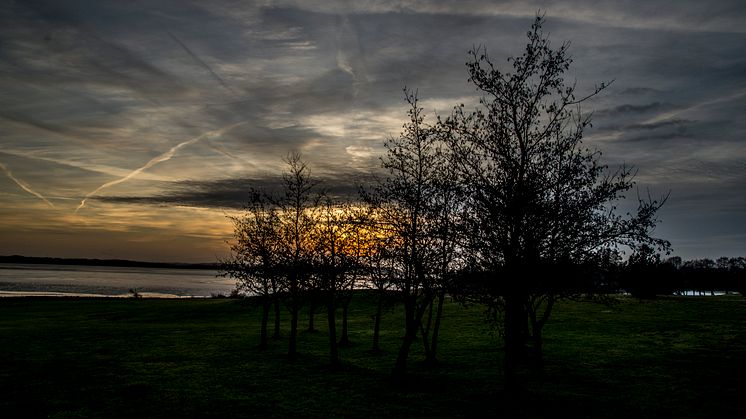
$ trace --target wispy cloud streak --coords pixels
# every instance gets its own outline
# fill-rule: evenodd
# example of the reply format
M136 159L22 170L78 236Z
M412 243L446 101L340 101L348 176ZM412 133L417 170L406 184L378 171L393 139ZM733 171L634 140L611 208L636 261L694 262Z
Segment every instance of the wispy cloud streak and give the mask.
M170 160L176 153L180 149L184 147L195 143L203 139L213 136L221 135L231 130L240 125L244 124L244 122L239 122L213 131L209 131L191 139L177 144L167 151L149 161L144 165L134 170L125 176L121 178L108 182L100 186L93 191L87 194L75 211L76 213L85 206L86 201L100 192L105 189L122 183L136 176L140 173L160 163Z
M28 186L23 182L15 177L9 169L4 164L0 163L0 167L7 176L9 178L14 182L22 189L30 194L31 194L44 201L48 205L52 208L55 208L54 205L41 194L35 191Z
M206 69L221 86L231 93L236 94L215 71L204 61L198 56L190 49L177 37L170 32L167 32L173 40L180 45L185 52L195 61L201 66Z
M353 83L353 98L357 98L359 93L361 84L367 82L366 74L362 57L359 53L360 51L360 42L355 30L351 25L349 19L346 15L337 32L337 42L336 63L338 68L352 77ZM351 58L350 53L356 54Z
M663 113L647 120L642 124L653 124L671 120L681 114L713 105L741 98L741 97L746 96L746 89L742 89L729 95L701 102L681 109L677 109L672 111Z

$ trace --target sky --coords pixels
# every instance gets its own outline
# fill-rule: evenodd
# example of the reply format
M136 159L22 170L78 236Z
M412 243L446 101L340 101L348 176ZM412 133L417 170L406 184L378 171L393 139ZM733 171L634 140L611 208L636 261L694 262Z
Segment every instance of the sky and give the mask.
M385 138L397 135L407 116L402 87L416 89L428 116L448 115L455 104L473 105L479 97L466 78L467 51L476 45L484 45L498 66L505 66L507 57L520 54L526 43L525 35L538 11L547 15L544 29L556 47L569 40L574 61L568 75L582 94L602 82L614 81L602 94L583 105L583 112L593 112L593 128L587 131L584 144L603 152L603 161L613 168L623 164L637 168L637 192L657 198L670 193L654 235L670 240L675 254L688 258L746 255L746 4L742 0L550 1L299 1L79 0L70 1L0 0L0 254L64 257L117 258L158 261L209 262L226 255L233 226L227 216L235 215L247 198L249 188L275 185L288 151L299 151L328 189L349 190L378 168Z

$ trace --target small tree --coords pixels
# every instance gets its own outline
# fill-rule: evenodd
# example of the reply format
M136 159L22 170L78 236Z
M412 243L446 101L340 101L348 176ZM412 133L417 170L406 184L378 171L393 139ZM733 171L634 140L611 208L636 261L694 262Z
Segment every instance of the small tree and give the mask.
M365 264L372 249L374 238L371 234L372 230L370 226L370 208L362 204L355 205L345 205L342 220L345 226L344 235L344 252L347 262L347 268L345 274L345 280L341 290L342 325L339 342L340 346L347 346L351 344L349 337L349 307L360 278L366 273Z
M313 178L307 165L302 159L299 153L290 153L286 158L287 170L283 175L283 194L272 202L277 211L281 226L281 235L282 245L278 254L282 261L284 272L283 278L285 283L284 287L288 292L288 307L291 315L288 353L289 357L295 357L297 352L298 317L302 302L303 292L312 273L313 233L316 226L317 218L316 213L321 196L313 191L318 184Z
M349 261L345 251L345 239L347 226L345 222L345 209L328 197L323 201L318 214L319 219L314 234L315 249L314 254L314 270L318 278L320 291L325 295L324 299L327 310L328 331L330 351L330 365L335 368L339 363L339 357L338 344L336 336L336 311L340 290L344 285L344 278L349 266Z
M445 298L447 293L453 290L455 273L463 267L462 252L463 248L459 243L459 233L461 213L464 208L460 203L461 190L459 185L451 175L454 171L453 160L447 148L438 146L435 151L440 175L434 178L434 193L432 201L432 210L428 220L431 226L431 241L433 248L433 273L431 286L434 291L434 298L427 310L427 319L421 323L421 330L426 365L434 365L438 363L437 356L437 348Z
M385 144L388 153L382 159L382 165L389 173L388 177L375 186L371 194L364 194L364 198L376 209L377 217L374 221L389 231L396 239L391 254L393 258L391 272L392 284L398 291L404 303L405 319L405 332L393 372L395 377L404 376L411 346L421 329L423 316L436 294L436 280L438 273L438 252L435 216L437 212L437 200L441 179L446 175L439 141L433 130L425 124L423 110L419 107L417 95L405 89L405 97L410 107L408 112L409 120L399 137L390 138Z
M373 335L371 352L380 354L380 328L384 305L387 301L387 296L395 282L396 268L395 250L397 247L395 235L389 234L390 230L384 228L376 221L378 217L374 214L368 221L371 238L371 246L364 263L368 274L368 287L376 291L376 311L373 317Z
M234 241L231 245L231 257L221 263L221 275L236 279L236 288L239 293L258 298L262 307L262 314L259 347L263 349L267 347L268 341L268 323L270 308L279 291L278 285L282 268L278 257L281 253L281 224L277 212L268 206L265 197L259 191L252 191L251 198L244 215L237 217L231 217L234 225Z

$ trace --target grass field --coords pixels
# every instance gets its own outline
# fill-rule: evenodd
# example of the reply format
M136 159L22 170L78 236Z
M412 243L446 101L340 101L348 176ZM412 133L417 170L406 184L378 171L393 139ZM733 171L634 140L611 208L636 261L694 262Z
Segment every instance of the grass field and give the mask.
M291 361L284 356L286 341L275 341L266 352L257 351L259 310L240 300L0 299L0 416L103 417L179 416L184 417L236 416L273 417L458 417L571 415L577 417L746 417L746 299L740 296L663 298L651 301L622 299L612 307L586 302L565 302L559 305L546 331L546 371L543 377L524 376L527 390L518 396L506 397L501 390L499 339L486 328L482 307L448 304L445 309L439 366L432 368L421 364L422 352L412 353L408 391L401 391L388 380L402 331L398 308L385 313L382 337L383 355L370 354L373 305L363 294L352 301L351 328L352 347L342 349L344 368L340 371L327 370L326 331L299 334L300 358ZM317 326L325 325L324 315L318 315Z

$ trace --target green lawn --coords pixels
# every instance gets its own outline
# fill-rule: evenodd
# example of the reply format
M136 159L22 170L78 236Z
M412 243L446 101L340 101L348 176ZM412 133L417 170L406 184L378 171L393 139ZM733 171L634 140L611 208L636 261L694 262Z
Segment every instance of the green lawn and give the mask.
M525 376L527 391L507 398L501 390L499 338L486 328L482 307L447 304L444 315L439 366L431 369L419 363L423 356L417 347L411 357L409 391L402 391L388 379L402 332L398 308L385 314L382 337L383 355L370 354L373 306L364 295L353 300L351 323L353 346L342 350L344 368L340 371L327 370L326 332L299 334L299 358L292 361L285 357L286 341L275 341L266 352L257 351L259 310L244 301L222 299L192 300L0 299L0 416L105 417L179 416L334 417L452 417L570 415L577 417L746 417L746 299L739 296L664 298L652 301L622 300L612 307L586 302L565 302L559 305L546 331L546 371L544 377ZM318 315L317 327L325 326L325 316Z

